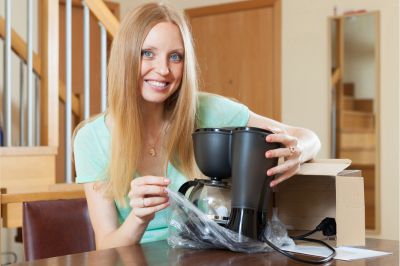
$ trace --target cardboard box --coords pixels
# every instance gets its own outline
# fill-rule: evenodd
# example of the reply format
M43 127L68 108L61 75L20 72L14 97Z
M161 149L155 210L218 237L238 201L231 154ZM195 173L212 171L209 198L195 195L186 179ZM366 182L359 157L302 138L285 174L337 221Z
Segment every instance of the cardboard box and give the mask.
M336 219L337 229L336 242L336 246L365 246L365 214L364 191L364 180L359 170L344 170L351 164L351 160L341 159L329 159L327 160L316 160L302 165L299 173L288 180L280 184L276 196L276 202L280 219L289 229L300 230L312 230L326 217L331 217Z

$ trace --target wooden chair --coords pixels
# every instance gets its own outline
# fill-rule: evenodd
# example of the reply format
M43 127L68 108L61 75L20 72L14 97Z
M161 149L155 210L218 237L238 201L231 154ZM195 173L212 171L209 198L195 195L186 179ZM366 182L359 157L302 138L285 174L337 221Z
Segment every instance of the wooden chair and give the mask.
M83 252L95 250L95 241L93 229L89 218L86 199L64 199L60 200L48 200L23 202L23 240L26 260L28 261L51 257Z

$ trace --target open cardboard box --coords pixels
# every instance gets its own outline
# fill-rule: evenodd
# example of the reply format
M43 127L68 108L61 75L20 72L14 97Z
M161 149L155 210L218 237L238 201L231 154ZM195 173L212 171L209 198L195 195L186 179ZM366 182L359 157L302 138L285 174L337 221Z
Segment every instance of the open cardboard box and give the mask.
M326 217L331 217L336 219L337 229L336 242L336 246L365 246L365 214L364 191L364 180L359 170L344 170L351 164L351 160L341 159L328 159L326 160L316 160L303 164L297 175L282 183L278 187L276 195L276 203L281 221L287 226L289 230L312 230Z

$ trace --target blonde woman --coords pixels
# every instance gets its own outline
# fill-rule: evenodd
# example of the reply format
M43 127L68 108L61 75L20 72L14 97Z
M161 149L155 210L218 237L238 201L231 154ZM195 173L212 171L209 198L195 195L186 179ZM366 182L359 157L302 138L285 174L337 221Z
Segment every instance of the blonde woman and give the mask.
M253 113L245 106L220 96L198 92L197 66L191 34L183 16L173 9L162 4L152 3L142 5L126 15L112 44L108 68L108 108L105 113L85 123L77 132L74 142L74 153L78 183L84 183L90 216L95 232L97 249L101 249L137 243L167 239L169 201L165 188L169 188L176 191L186 181L199 175L194 159L191 136L196 127L250 126L273 129L276 134L269 135L265 141L282 143L283 148L267 152L265 157L285 157L284 163L269 170L267 174L279 176L271 183L271 187L295 174L301 163L314 157L320 148L320 141L313 132L305 129L289 126Z

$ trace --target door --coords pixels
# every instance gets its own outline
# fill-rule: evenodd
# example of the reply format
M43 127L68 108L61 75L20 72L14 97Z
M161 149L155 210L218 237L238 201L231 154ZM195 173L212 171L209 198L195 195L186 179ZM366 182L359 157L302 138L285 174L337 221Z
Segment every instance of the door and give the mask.
M245 104L253 111L261 115L280 120L281 116L281 94L280 90L281 78L281 57L280 53L281 47L280 34L281 30L280 13L280 1L249 1L190 9L185 11L191 23L201 75L202 90L233 98Z

